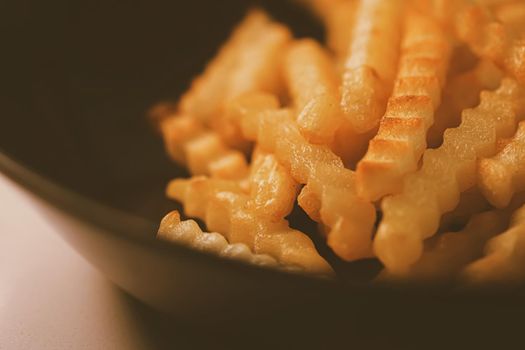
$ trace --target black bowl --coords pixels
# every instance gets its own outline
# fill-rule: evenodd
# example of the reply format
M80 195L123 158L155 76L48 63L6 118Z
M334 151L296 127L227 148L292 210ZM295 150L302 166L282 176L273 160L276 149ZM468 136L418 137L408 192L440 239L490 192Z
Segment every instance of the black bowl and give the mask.
M398 345L410 340L439 342L459 335L471 344L494 334L506 337L520 325L509 321L524 315L523 294L461 293L429 288L394 289L349 282L321 280L271 271L217 258L182 247L154 240L160 218L177 204L164 199L164 187L168 180L186 173L167 159L160 140L145 118L146 110L158 100L177 97L201 69L246 10L255 3L267 8L275 17L291 25L296 35L322 38L322 29L305 10L285 1L150 1L122 3L115 1L75 1L55 0L44 2L26 0L9 3L0 25L6 37L3 48L0 142L0 170L28 191L69 243L118 286L145 303L191 323L213 325L222 329L239 329L249 333L273 325L272 332L288 339L289 345L315 336L324 345L346 340L348 345L357 340L370 346L394 341Z

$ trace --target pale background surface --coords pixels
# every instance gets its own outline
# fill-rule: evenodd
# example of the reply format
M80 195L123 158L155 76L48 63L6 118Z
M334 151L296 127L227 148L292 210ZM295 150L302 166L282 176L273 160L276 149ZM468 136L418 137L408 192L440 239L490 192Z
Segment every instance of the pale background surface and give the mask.
M172 320L168 322L129 297L114 286L65 243L17 186L0 174L0 350L36 349L40 350L83 349L140 349L204 347L210 339L195 340L195 333Z

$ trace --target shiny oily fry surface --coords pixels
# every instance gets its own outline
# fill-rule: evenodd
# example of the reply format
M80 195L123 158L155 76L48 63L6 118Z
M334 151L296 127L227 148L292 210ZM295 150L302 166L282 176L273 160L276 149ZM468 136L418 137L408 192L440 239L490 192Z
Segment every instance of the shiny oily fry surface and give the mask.
M222 235L214 232L204 232L194 220L187 220L181 221L180 214L176 211L172 211L162 219L158 233L158 238L177 243L194 248L198 250L230 259L242 261L259 266L275 268L292 271L300 272L301 268L293 266L288 266L280 265L275 259L268 255L262 254L255 254L245 244L239 243L230 244Z
M525 90L514 81L506 78L495 92L482 92L480 104L476 108L465 110L462 116L462 122L459 127L446 130L443 144L437 149L430 149L425 152L421 169L405 178L403 191L397 195L386 197L382 202L383 218L378 228L374 243L375 252L388 269L398 273L406 272L423 254L423 241L436 233L441 215L457 207L460 193L476 185L476 162L477 158L495 155L497 138L507 137L515 131L518 121L525 117Z
M361 0L356 13L355 25L348 52L348 56L344 64L341 93L342 92L341 105L346 117L356 131L363 133L375 127L379 121L385 110L388 97L391 91L396 73L397 61L399 50L399 43L401 35L401 18L403 1L397 0Z
M290 176L288 171L277 162L273 155L257 151L254 155L249 176L245 181L227 181L203 177L196 177L189 179L174 179L167 188L168 196L181 202L187 215L202 219L209 229L221 233L232 243L244 243L255 252L272 256L284 265L299 265L307 272L318 274L331 274L331 268L317 252L312 242L304 233L290 228L284 218L292 209L296 196L297 184Z
M334 276L333 268L317 250L310 236L295 228L318 225L318 235L336 255L326 255L338 270L351 261L376 257L385 266L378 282L413 282L451 286L456 284L525 283L524 208L516 212L509 227L510 214L525 203L525 2L512 0L300 0L317 14L326 30L325 43L309 38L295 38L289 29L259 10L250 11L178 103L163 104L151 109L163 137L168 155L191 172L190 179L177 178L168 183L167 196L182 203L184 213L170 212L161 223L159 237L221 256L237 256L251 263L315 275ZM203 232L194 220L180 220L180 215L202 220L210 233Z
M328 146L311 144L301 134L290 110L286 109L253 109L252 105L261 105L264 100L268 105L272 105L272 98L263 94L241 97L233 106L234 110L232 114L237 115L236 119L242 122L242 130L247 138L254 137L262 149L274 153L279 162L288 169L295 180L304 186L298 199L299 204L313 220L319 220L329 227L327 242L337 255L346 260L353 260L371 256L371 238L372 230L375 220L375 209L372 204L361 199L357 194L355 186L355 176L354 172L344 167L342 160L332 152Z
M284 67L286 79L297 113L297 122L302 133L311 143L328 143L333 140L336 131L342 122L342 114L339 107L339 81L329 56L319 44L309 39L304 39L293 43L286 54Z
M521 83L525 84L525 38L519 36L509 27L495 18L493 13L487 8L480 5L473 4L465 6L458 17L457 24L457 29L460 39L465 41L477 55L491 60Z
M367 153L359 163L357 169L357 185L359 194L366 199L374 201L388 194L398 193L401 189L404 175L416 170L420 158L426 148L426 133L434 121L434 113L441 102L441 91L450 59L451 45L440 25L434 19L412 12L406 20L405 31L403 40L398 74L393 92L388 102L385 114L382 118L376 136L370 141Z
M449 128L456 127L461 121L461 113L464 109L475 107L479 102L479 96L482 90L492 90L498 87L503 77L503 72L490 61L481 59L475 67L452 78L445 86L443 92L443 102L436 111L435 122L429 130L427 139L429 147L436 148L442 143L445 130Z
M481 159L478 164L478 179L479 185L484 195L490 203L496 207L502 208L507 206L515 193L525 190L525 122L521 121L519 124L516 134L508 142L499 153L492 157Z
M525 270L523 267L525 263L525 205L514 213L511 222L509 229L489 240L485 248L485 256L467 266L463 272L462 276L465 283L473 285L495 285L500 284L509 285L522 284L525 280Z

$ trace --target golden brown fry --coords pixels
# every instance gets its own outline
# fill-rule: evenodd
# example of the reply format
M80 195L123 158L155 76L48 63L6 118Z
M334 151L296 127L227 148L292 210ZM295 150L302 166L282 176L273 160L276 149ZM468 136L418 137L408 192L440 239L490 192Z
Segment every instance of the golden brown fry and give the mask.
M424 153L422 169L405 177L403 190L400 194L384 198L382 202L383 218L374 241L374 251L388 269L398 273L406 272L421 256L423 249L423 241L434 234L438 228L440 217L457 206L459 199L459 194L474 186L476 182L476 159L494 155L496 148L497 138L506 137L513 133L519 120L525 118L525 91L514 80L504 79L500 87L494 92L482 92L479 107L463 111L461 126L446 131L443 144L437 149L429 149Z
M328 146L310 144L301 134L297 125L294 121L292 112L288 110L265 109L259 110L249 107L255 105L254 101L265 101L270 105L272 98L262 94L252 96L245 96L241 98L233 105L236 111L230 113L238 116L237 120L242 121L242 129L246 138L255 137L260 147L266 151L273 152L281 164L290 170L292 176L297 182L305 185L299 197L299 205L303 207L312 219L321 221L331 229L328 235L328 244L342 259L353 260L371 256L371 233L375 220L375 210L374 206L358 197L355 188L355 173L345 168L340 158L335 155ZM257 129L257 134L252 133Z
M359 194L367 200L374 201L388 194L398 193L401 189L404 176L416 170L421 156L426 148L426 133L434 121L434 112L441 102L441 92L450 58L451 45L440 25L430 17L414 13L407 18L400 62L400 66L393 93L388 102L387 109L381 121L377 135L370 141L368 151L357 167L357 185Z
M356 18L356 12L359 2L356 0L347 0L345 1L337 1L334 5L329 8L324 20L326 29L326 45L333 51L338 65L347 56L349 47L348 43L350 42L353 33L354 25Z
M346 168L355 169L357 164L364 156L367 150L369 142L377 133L377 127L365 133L357 133L346 119L336 132L334 136L334 140L330 143L330 148L337 156L341 158Z
M525 34L525 3L521 0L506 2L496 7L494 10L495 17L505 25L514 35L519 36Z
M439 232L457 231L463 228L468 223L472 216L492 209L492 207L477 187L475 187L461 193L457 207L453 211L446 213L442 216L439 228Z
M209 233L203 231L195 221L191 220L181 221L180 214L176 211L172 211L162 219L158 233L158 238L165 240L174 242L206 252L227 258L247 262L259 266L270 267L287 270L291 267L293 272L296 270L294 266L284 266L279 264L275 259L268 255L264 254L256 254L251 251L249 247L241 243L230 244L221 234L213 232Z
M246 244L256 252L273 256L283 264L301 266L305 271L322 274L331 273L330 267L317 252L312 242L304 233L290 228L284 217L290 213L297 193L297 184L291 177L288 171L278 163L273 155L256 151L248 180L248 192L243 191L243 186L238 182L202 177L197 177L190 179L174 179L167 188L168 196L181 202L187 215L199 218L205 221L209 229L222 233L230 242Z
M461 11L457 21L457 29L459 37L467 43L475 53L481 57L491 60L509 74L515 77L520 83L525 84L525 38L521 38L517 37L513 30L495 18L487 8L479 5L468 5Z
M442 144L444 130L458 126L461 120L461 113L463 109L475 107L479 102L479 96L482 90L492 90L498 88L504 73L491 62L487 60L481 60L473 69L454 77L445 87L443 91L443 102L439 107L436 112L435 122L429 130L427 139L429 147L435 148Z
M265 88L273 90L278 70L274 67L275 56L279 54L290 36L289 32L283 27L271 22L267 15L261 11L251 11L237 27L232 34L229 40L222 48L217 55L208 65L203 74L194 80L190 89L181 98L179 107L181 112L195 116L206 124L218 114L225 100L238 94L254 89Z
M281 54L291 39L291 35L288 29L282 25L271 21L263 11L253 10L233 32L230 39L209 64L201 76L197 77L192 84L190 89L181 97L179 105L179 114L190 115L198 119L206 126L215 129L227 145L246 151L249 148L238 129L225 121L222 115L224 104L233 98L247 92L260 90L274 93L278 93L283 89L282 76L280 72Z
M472 261L481 255L485 242L489 239L503 230L506 226L508 222L508 213L497 211L488 211L474 216L469 221L466 227L461 232L450 232L434 237L426 243L424 250L420 259L414 264L410 268L406 273L399 275L388 270L382 272L381 279L392 280L399 279L406 280L411 280L429 283L447 283L452 281L466 264Z
M311 39L304 39L294 43L286 53L284 69L289 91L298 114L297 122L302 133L310 142L325 144L331 142L343 119L339 106L339 93L338 78L334 70L330 59L321 46Z
M163 135L166 149L172 158L179 163L187 165L191 173L195 175L211 175L221 178L236 179L246 176L248 168L244 155L239 151L232 149L226 145L217 133L203 126L201 122L195 118L188 115L175 115L162 120L160 127Z
M385 110L387 99L391 91L396 72L401 28L401 16L402 0L361 0L356 15L356 21L349 50L349 55L345 61L342 88L341 106L347 118L357 132L362 133L372 129L376 126Z
M525 280L525 269L522 268L525 264L525 205L514 213L509 229L501 234L489 240L485 248L485 256L467 266L464 271L462 276L467 283L478 285L482 284L485 285L505 284L510 285L523 283Z
M181 98L179 107L182 112L196 116L204 122L208 121L216 115L226 95L225 80L234 70L241 52L256 37L260 35L261 31L269 25L270 20L266 14L260 11L252 11L238 26L234 31L229 39L216 56L208 65L202 75L198 77L194 80L190 89Z
M510 202L515 193L525 190L525 122L520 122L518 129L515 135L501 151L493 157L481 159L478 164L478 183L483 193L489 202L496 207L501 208L506 207Z

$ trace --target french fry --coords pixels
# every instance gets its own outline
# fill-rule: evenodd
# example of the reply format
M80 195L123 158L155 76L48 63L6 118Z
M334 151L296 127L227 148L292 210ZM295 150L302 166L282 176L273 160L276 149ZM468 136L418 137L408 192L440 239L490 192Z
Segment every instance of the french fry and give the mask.
M481 192L477 187L475 187L461 193L459 203L453 211L444 214L441 219L439 232L457 231L465 227L465 226L473 216L489 210L494 209L485 198Z
M198 119L206 126L215 129L227 145L246 151L248 147L240 132L222 118L224 104L231 99L246 92L259 90L278 93L282 90L282 77L279 69L281 58L281 54L291 39L291 34L286 27L270 20L264 12L255 10L248 14L233 32L229 40L222 48L200 76L194 80L189 90L181 97L179 105L179 114L190 115Z
M512 29L496 19L488 9L479 5L473 4L467 6L461 11L457 21L457 26L458 36L467 43L474 52L481 57L491 60L502 69L512 76L522 84L525 84L525 38L521 38L514 33Z
M525 262L525 205L515 212L512 218L510 228L499 235L489 240L485 248L485 253L483 257L467 266L462 275L464 283L472 285L491 285L504 284L509 285L520 284L525 281L525 269L523 269Z
M363 200L357 195L355 187L355 173L345 168L341 159L333 153L328 146L311 144L301 134L290 110L263 109L259 110L248 107L256 101L272 101L271 97L263 94L256 96L245 96L241 98L233 105L236 111L230 113L237 115L237 120L242 121L242 130L247 138L254 137L262 149L274 153L281 164L290 170L292 176L298 183L306 185L299 196L299 205L304 208L312 219L321 221L330 228L328 235L328 245L342 258L346 260L353 260L371 256L371 233L375 220L375 209L372 204ZM309 209L313 204L319 209L315 212ZM256 135L252 134L254 130L258 130Z
M223 46L216 56L207 66L203 73L193 81L191 87L181 98L179 105L179 109L183 112L195 116L205 123L215 116L224 100L226 95L226 90L224 84L225 77L227 77L234 71L240 52L270 24L270 19L266 14L260 11L252 11L238 26L233 32L230 38Z
M361 0L356 15L356 20L350 45L348 56L345 61L343 74L341 106L346 117L357 132L363 133L372 129L376 126L385 110L387 99L391 92L396 72L401 32L401 16L402 0Z
M492 157L481 159L478 164L478 184L488 201L496 207L503 208L507 206L515 193L525 190L525 122L520 122L516 133L503 148L499 153Z
M158 233L158 238L164 240L174 242L216 255L235 260L244 261L248 263L260 266L269 267L285 270L296 271L295 266L290 266L280 265L275 259L268 255L264 254L256 254L251 251L248 246L241 243L230 244L221 234L213 232L204 232L195 221L191 220L181 221L180 214L176 211L172 211L162 219Z
M168 196L181 202L187 215L202 219L210 230L221 232L231 243L243 243L259 254L267 254L274 257L284 265L296 265L311 273L320 274L331 274L331 268L317 252L312 242L304 233L290 228L284 217L289 214L294 204L297 192L297 184L291 177L288 171L278 163L273 155L257 151L254 155L248 180L248 191L244 191L239 181L225 181L217 179L202 177L187 179L176 179L170 182L167 191Z
M246 176L248 168L244 154L227 146L219 135L215 132L207 128L197 119L188 115L176 115L162 119L160 127L168 154L177 162L187 166L193 175L212 175L220 178L235 179Z
M353 33L354 25L356 18L356 13L359 2L356 0L347 0L345 1L336 1L334 5L329 8L326 15L324 17L324 21L326 29L326 45L333 51L337 65L341 65L343 60L347 56L349 47L348 43L350 42Z
M450 58L451 45L440 25L431 18L413 12L407 19L400 61L400 66L393 93L388 102L387 109L382 119L376 136L370 141L368 151L357 167L357 183L358 193L367 200L374 201L388 194L398 193L401 189L404 176L416 170L421 156L426 148L426 133L434 121L434 113L441 101L441 92Z
M496 7L493 11L496 18L500 21L511 31L513 35L518 36L525 34L525 3L520 0L505 2Z
M474 68L464 73L455 76L445 87L443 91L443 102L438 108L436 112L435 122L429 130L427 139L429 147L434 148L438 147L443 141L443 135L446 129L458 126L461 121L461 111L467 108L471 108L475 106L479 103L479 94L484 90L492 90L498 88L504 73L491 62L487 60L481 60Z
M507 213L498 211L489 211L475 215L470 219L466 227L461 232L450 232L434 237L427 242L421 257L406 273L399 275L390 271L386 270L381 273L380 280L392 280L415 281L429 283L448 283L452 282L466 265L476 259L482 254L483 248L487 240L504 230L508 222L508 217Z
M336 132L343 120L342 113L339 107L339 82L328 55L319 44L310 39L304 39L293 43L286 54L284 67L287 84L298 115L297 122L302 133L310 142L325 144L332 141Z
M339 157L340 157L346 168L355 169L358 161L362 159L367 150L369 142L377 133L377 127L365 133L357 133L346 119L334 134L334 138L330 145L331 150Z
M421 169L405 178L403 190L399 194L384 198L382 202L383 217L374 240L374 251L389 270L399 273L405 272L420 258L423 251L423 241L434 234L438 228L440 217L457 206L460 193L472 188L476 182L476 159L495 155L497 138L507 137L514 132L518 122L525 117L525 91L513 79L504 79L500 87L494 92L482 92L480 104L474 109L465 110L462 115L462 122L458 128L448 129L445 133L443 144L437 149L430 149L425 152Z

